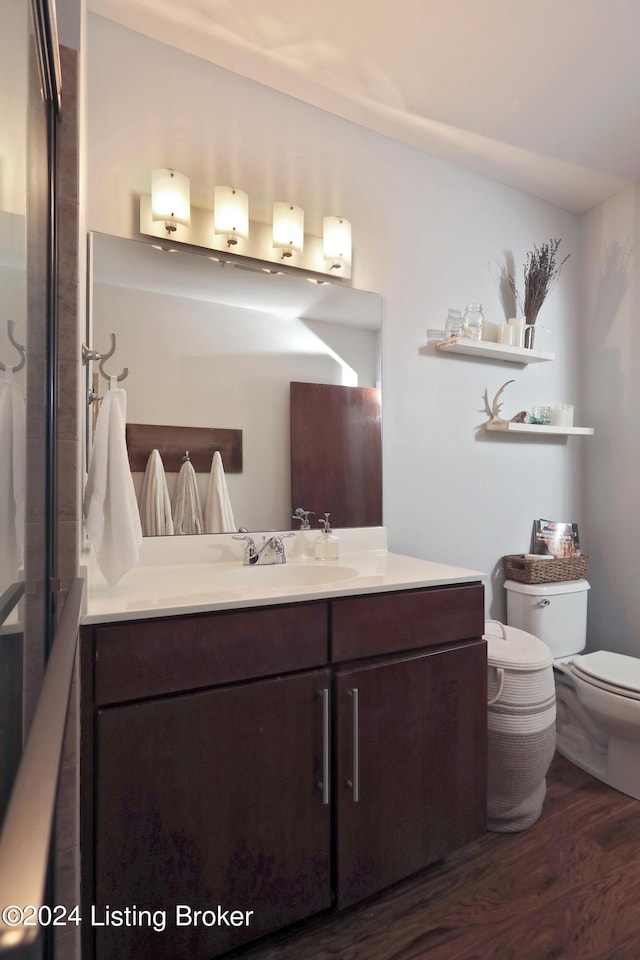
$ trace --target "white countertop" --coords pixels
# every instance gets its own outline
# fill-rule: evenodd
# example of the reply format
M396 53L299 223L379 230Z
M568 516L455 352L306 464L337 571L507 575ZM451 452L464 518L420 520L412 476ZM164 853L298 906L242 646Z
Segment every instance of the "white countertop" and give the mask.
M299 532L285 541L287 564L271 566L242 566L243 544L226 535L208 535L197 537L154 538L144 542L140 564L109 588L93 558L89 559L87 607L82 619L85 624L118 621L241 608L478 581L487 578L485 573L387 552L385 528L362 528L355 530L335 531L340 539L340 555L338 560L314 560L313 544L318 531ZM260 546L261 534L252 534Z

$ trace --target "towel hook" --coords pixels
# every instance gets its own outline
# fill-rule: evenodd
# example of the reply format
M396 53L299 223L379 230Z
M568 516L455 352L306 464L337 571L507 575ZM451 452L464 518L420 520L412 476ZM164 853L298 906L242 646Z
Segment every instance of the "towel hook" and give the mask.
M11 344L17 349L21 356L20 362L14 366L10 366L3 364L0 360L0 370L4 371L8 370L15 373L22 369L26 363L26 350L25 346L20 344L15 338L14 333L14 319L8 319L8 338Z
M105 379L110 380L112 379L111 375L106 372L104 368L104 363L114 354L116 347L116 338L114 333L110 333L110 338L111 348L105 353L92 350L83 342L82 349L82 356L83 364L85 364L90 360L95 360L99 361L99 372ZM115 379L119 382L125 379L129 373L128 367L125 367L120 374Z

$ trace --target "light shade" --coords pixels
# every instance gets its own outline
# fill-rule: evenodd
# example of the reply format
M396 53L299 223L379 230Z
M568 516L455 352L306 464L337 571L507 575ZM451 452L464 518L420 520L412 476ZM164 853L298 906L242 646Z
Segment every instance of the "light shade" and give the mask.
M175 232L177 223L189 228L190 224L190 181L185 175L171 169L153 169L152 174L152 189L151 193L152 215L152 221L164 221L168 232Z
M273 202L273 246L282 250L283 257L291 256L293 251L302 252L304 241L304 211L299 207L286 202Z
M335 216L328 216L323 218L323 252L325 259L329 260L332 269L339 269L344 265L350 265L352 253L351 224L348 220Z
M238 238L247 239L249 234L248 197L246 193L233 187L225 186L215 186L214 191L214 233L227 235L227 245L236 245Z

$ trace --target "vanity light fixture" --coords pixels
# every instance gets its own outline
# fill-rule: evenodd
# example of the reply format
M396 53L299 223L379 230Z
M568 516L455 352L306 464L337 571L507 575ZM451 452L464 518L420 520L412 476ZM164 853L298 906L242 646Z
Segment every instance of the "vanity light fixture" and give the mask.
M328 216L323 218L323 252L331 270L341 270L346 266L350 266L352 246L350 221L338 216Z
M249 198L242 190L232 186L214 186L214 204L204 207L190 204L190 179L173 169L156 169L151 171L152 192L140 194L140 235L164 241L163 248L177 250L183 245L199 249L223 262L233 263L236 258L270 272L302 271L315 281L322 277L333 277L336 283L349 282L351 278L351 227L349 221L337 216L324 217L324 240L318 235L304 234L304 210L289 202L274 202L272 223L249 221Z
M233 187L225 186L215 186L214 191L214 235L225 235L228 248L237 245L239 239L248 239L249 232L248 195L244 192Z
M188 177L172 169L153 169L152 174L151 206L152 208L152 221L164 221L166 232L170 234L175 232L178 224L190 227L190 183Z
M273 246L280 251L282 258L290 258L294 252L302 252L304 244L304 212L301 207L285 202L273 202Z

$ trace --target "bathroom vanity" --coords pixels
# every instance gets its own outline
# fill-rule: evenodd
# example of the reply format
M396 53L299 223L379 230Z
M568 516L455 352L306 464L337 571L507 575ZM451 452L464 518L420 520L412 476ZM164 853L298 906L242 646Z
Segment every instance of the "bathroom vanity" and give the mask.
M331 566L299 557L275 589L271 572L266 587L213 587L209 601L166 598L154 607L111 596L90 600L81 641L83 699L82 762L83 917L84 957L102 959L206 960L313 914L352 905L419 870L480 835L486 829L486 661L482 574L377 551L342 557L334 569L353 570L355 576L300 586ZM235 583L231 565L217 583ZM195 566L184 575L193 584L199 581Z

